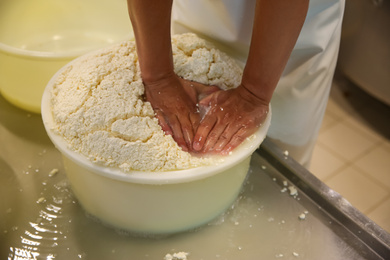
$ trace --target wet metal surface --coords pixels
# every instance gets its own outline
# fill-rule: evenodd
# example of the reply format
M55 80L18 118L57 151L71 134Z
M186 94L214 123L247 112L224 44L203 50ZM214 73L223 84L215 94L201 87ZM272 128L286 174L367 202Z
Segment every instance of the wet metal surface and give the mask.
M390 236L355 209L344 199L325 185L266 140L258 151L253 155L248 178L239 197L229 210L209 224L199 229L171 236L154 238L135 237L125 232L108 227L87 215L77 202L67 181L60 154L51 143L44 130L40 115L31 114L11 106L0 95L0 259L164 259L165 254L183 251L189 253L188 260L212 259L327 259L384 259L389 253Z

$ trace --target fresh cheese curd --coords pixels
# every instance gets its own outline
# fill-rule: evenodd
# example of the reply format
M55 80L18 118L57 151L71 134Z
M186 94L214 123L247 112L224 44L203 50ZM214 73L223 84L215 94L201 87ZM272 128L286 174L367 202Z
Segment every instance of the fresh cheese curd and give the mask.
M135 43L134 41L128 41L109 47L76 60L64 71L57 78L51 94L51 107L55 124L54 131L65 139L69 148L88 157L92 161L107 166L118 167L125 171L167 171L191 168L210 164L212 159L193 156L189 153L182 150L170 135L166 135L159 125L150 103L144 100L144 87L141 79ZM173 35L172 42L174 64L177 75L186 79L209 85L215 85L223 89L236 88L240 83L242 71L235 61L217 49L211 44L193 34Z

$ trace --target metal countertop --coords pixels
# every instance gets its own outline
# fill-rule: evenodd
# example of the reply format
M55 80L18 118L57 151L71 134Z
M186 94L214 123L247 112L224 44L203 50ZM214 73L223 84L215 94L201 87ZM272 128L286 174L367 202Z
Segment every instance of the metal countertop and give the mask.
M110 228L89 217L79 205L70 188L62 164L61 155L54 147L47 136L39 115L29 113L12 106L0 97L0 259L160 259L164 259L165 254L183 251L189 253L188 260L229 259L308 259L313 260L328 259L390 259L390 235L354 208L351 204L282 152L272 143L266 139L252 157L250 172L241 194L229 210L207 225L196 230L170 236L154 238L134 237L122 231ZM297 189L297 194L291 196L289 187ZM60 170L53 177L49 174L54 168Z

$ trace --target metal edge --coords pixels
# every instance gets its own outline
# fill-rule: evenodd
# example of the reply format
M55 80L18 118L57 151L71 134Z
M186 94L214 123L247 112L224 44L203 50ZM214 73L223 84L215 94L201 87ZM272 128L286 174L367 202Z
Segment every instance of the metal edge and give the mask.
M328 214L341 223L345 229L367 246L371 250L384 259L390 255L390 234L363 214L349 203L348 201L335 191L331 189L309 171L292 158L284 154L282 150L273 143L267 137L256 152L266 160L285 177L318 205Z

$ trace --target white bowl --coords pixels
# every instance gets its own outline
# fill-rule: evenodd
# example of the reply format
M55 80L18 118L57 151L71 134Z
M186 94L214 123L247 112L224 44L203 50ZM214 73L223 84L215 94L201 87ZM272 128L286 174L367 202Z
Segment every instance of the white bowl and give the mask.
M256 133L237 148L220 163L212 166L206 166L176 171L156 172L143 172L139 171L125 172L117 168L105 167L92 162L86 157L69 149L67 144L63 138L52 131L54 124L51 108L51 91L57 77L66 67L66 66L55 74L46 87L42 99L42 118L48 135L56 147L62 154L67 175L73 191L79 202L87 212L108 224L117 228L137 233L150 234L168 234L192 229L202 225L217 217L232 205L239 193L248 171L251 155L260 145L266 136L271 121L271 110L263 125Z
M133 37L131 25L127 11L127 5L125 0L85 0L81 1L77 0L54 1L50 0L5 0L0 2L0 92L11 103L30 112L39 113L42 95L45 87L50 79L58 70L76 57L95 49Z

